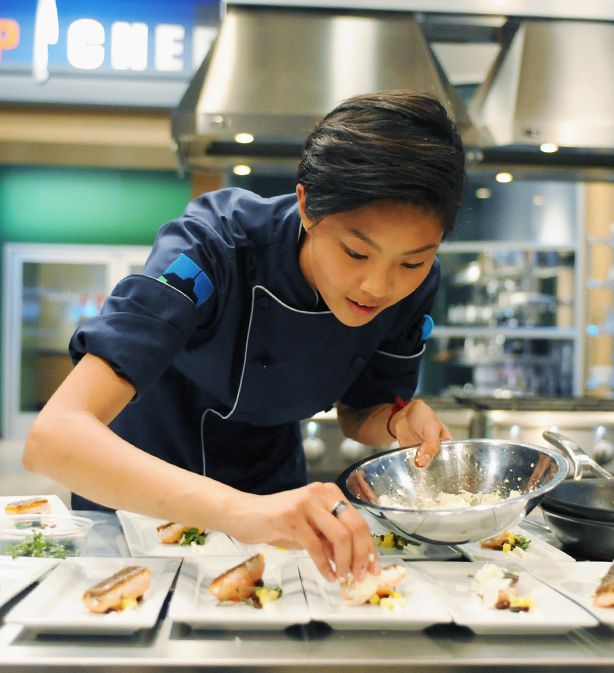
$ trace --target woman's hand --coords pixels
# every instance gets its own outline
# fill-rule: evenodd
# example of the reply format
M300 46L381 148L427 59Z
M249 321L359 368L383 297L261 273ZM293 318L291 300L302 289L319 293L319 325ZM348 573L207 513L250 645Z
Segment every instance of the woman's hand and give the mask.
M379 564L370 532L366 522L349 503L336 517L331 512L340 501L346 502L341 490L334 484L316 482L300 488L265 496L243 495L233 508L232 521L224 528L241 542L250 543L264 542L283 547L305 549L313 559L323 576L330 581L347 576L348 570L359 579L364 578L367 569L374 573L379 573Z
M438 454L441 440L452 439L452 436L445 424L441 421L435 412L423 400L413 400L397 412L390 420L389 426L401 446L407 446L415 444L420 444L413 461L417 467L426 467L434 457Z

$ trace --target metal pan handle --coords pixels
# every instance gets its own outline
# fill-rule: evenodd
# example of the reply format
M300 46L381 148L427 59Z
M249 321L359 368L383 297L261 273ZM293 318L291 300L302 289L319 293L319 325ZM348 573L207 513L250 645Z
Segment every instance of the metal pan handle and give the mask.
M562 451L565 457L570 464L571 469L568 476L575 480L581 479L589 474L593 476L603 477L614 480L614 476L607 471L583 451L582 448L571 439L556 432L550 431L544 431L542 435L545 440Z

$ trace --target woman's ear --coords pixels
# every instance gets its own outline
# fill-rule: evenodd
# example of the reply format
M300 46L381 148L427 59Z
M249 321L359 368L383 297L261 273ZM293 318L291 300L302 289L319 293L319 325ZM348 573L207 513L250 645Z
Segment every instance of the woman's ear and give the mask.
M297 183L296 188L296 193L300 217L305 227L306 214L305 210L306 204L306 191L304 187L301 183Z

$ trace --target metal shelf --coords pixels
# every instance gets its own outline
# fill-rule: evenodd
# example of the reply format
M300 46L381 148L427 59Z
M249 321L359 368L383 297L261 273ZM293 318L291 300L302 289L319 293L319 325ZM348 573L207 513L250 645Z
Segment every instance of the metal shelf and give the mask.
M460 253L468 253L489 251L504 252L513 251L564 252L577 253L577 242L573 242L562 244L553 244L541 242L529 241L507 241L485 240L483 241L465 241L449 242L443 241L439 248L438 254L447 252Z
M480 337L486 337L503 336L507 338L536 339L563 340L573 340L577 335L575 328L547 327L486 327L438 326L433 329L432 337L451 338Z

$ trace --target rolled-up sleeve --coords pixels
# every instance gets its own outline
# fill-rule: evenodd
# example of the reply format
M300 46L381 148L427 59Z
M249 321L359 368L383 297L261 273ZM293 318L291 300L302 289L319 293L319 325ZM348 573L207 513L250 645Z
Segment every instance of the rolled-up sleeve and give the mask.
M364 369L341 398L341 402L354 408L360 408L382 403L393 402L397 395L409 400L414 394L418 384L420 366L425 349L425 342L421 332L425 315L430 313L439 284L440 276L439 263L436 259L431 271L419 288L398 307L398 317L390 333L382 342L366 365Z

